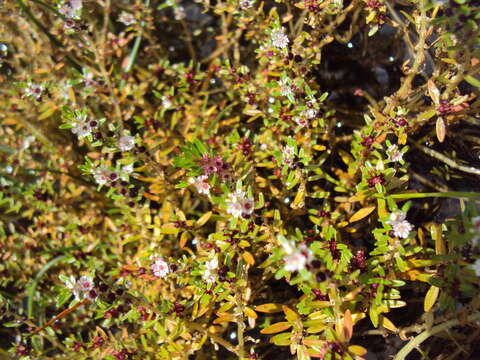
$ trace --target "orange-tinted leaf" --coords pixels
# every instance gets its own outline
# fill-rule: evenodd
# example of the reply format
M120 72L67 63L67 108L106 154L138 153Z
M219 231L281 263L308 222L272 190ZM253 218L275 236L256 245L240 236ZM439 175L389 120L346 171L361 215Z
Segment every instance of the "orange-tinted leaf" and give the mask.
M376 209L376 206L367 206L369 207L365 207L359 210L351 217L349 221L350 223L358 221L366 217Z
M286 316L286 319L291 322L292 321L297 320L299 317L297 313L288 307L286 306L282 306L282 308Z
M446 129L444 120L440 117L438 117L436 121L436 135L439 142L441 143L444 141L446 134Z
M347 311L345 313L343 321L343 331L345 339L346 343L347 342L351 339L353 332L353 322L350 310L347 309Z
M209 211L201 216L197 221L195 225L196 227L200 227L204 225L210 218L212 215L212 211Z
M293 325L288 322L280 322L273 324L265 328L260 331L263 334L273 334L281 332L288 329Z
M246 251L242 254L243 259L250 265L254 265L255 264L255 260L253 256L250 252Z
M231 314L229 314L216 318L213 322L214 324L218 324L230 322L234 322L236 321L235 317Z
M256 312L252 309L248 307L245 307L244 310L244 312L246 316L254 319L258 318L258 316Z
M255 311L259 312L268 313L272 313L281 312L283 311L282 306L281 304L268 303L266 304L259 305L255 307Z

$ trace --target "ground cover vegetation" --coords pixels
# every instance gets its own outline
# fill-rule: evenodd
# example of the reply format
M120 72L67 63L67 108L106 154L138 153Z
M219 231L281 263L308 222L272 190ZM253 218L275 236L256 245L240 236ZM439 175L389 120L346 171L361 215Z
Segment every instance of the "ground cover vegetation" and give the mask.
M476 201L480 195L480 75L480 2L476 0L141 0L3 0L0 11L0 359L36 359L327 359L478 359L480 328L480 218Z

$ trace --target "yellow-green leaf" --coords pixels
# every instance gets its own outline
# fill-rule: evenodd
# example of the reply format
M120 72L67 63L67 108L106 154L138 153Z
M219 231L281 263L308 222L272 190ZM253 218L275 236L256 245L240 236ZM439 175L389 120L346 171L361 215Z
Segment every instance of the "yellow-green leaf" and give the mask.
M256 312L271 313L281 312L283 311L282 306L281 304L270 303L266 303L266 304L259 305L255 307Z
M272 337L270 341L276 345L279 346L287 346L291 344L291 340L292 334L290 332L286 333L278 334Z
M254 319L258 318L258 316L255 311L248 307L245 307L244 310L244 312L246 316Z
M386 317L382 315L379 318L379 325L385 328L394 332L398 332L398 328Z
M292 321L296 320L299 318L298 314L293 311L293 310L286 306L282 306L282 308L285 314L287 320L291 322Z
M427 292L427 293L424 300L424 311L427 312L433 307L437 299L439 294L440 288L439 288L435 286L431 286Z
M374 211L376 208L376 206L367 206L369 207L365 207L359 210L351 217L349 221L350 223L358 221L364 218Z
M197 221L195 225L197 226L195 227L200 227L204 225L210 218L212 215L212 211L209 211L201 216Z
M273 324L261 330L260 333L265 334L273 334L281 332L288 329L292 326L292 324L288 322L279 322L274 324Z
M179 232L179 228L175 227L175 225L173 224L164 224L161 228L161 233L164 234L176 234Z
M348 351L353 354L358 356L362 356L366 354L367 353L367 349L363 348L362 346L356 345L352 345L348 347Z

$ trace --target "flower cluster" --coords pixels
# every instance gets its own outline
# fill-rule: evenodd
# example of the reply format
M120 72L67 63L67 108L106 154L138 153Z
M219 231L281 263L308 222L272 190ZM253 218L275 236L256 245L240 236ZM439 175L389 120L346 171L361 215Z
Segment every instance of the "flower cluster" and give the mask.
M280 49L286 49L289 43L289 39L287 35L286 36L286 32L285 28L281 27L276 29L272 30L270 36L272 45L277 48Z
M219 179L223 181L229 180L231 176L230 171L230 165L226 162L218 155L214 156L210 156L206 153L201 160L201 165L203 169L203 174L207 177L215 173Z
M93 279L88 276L81 276L77 281L73 275L66 281L66 287L72 291L77 301L82 300L86 298L92 301L94 301L97 299L98 293L94 286Z
M208 176L204 175L198 177L189 179L190 184L194 185L199 193L201 194L208 195L210 194L210 185L208 182Z
M245 192L241 190L237 190L229 195L226 201L227 207L227 213L228 213L235 217L242 217L247 218L253 213L254 209L254 202L253 198L247 196Z
M39 101L45 89L42 85L29 82L26 87L24 91L25 96L35 98L35 100Z
M203 274L203 279L207 282L212 283L216 281L215 271L218 267L218 259L219 258L215 257L211 260L206 262L205 264L206 268Z
M390 214L390 219L386 223L392 226L394 235L399 238L407 239L409 235L413 228L413 225L406 220L406 213L400 211Z
M285 263L284 269L290 272L299 271L306 268L307 264L313 260L313 255L311 251L305 244L300 244L297 248L293 242L282 242L283 249L286 254L283 259Z
M92 134L92 131L95 130L98 125L98 120L90 120L88 115L85 113L76 113L71 130L79 139L86 137Z
M150 268L152 271L153 275L157 277L162 278L166 277L170 272L170 269L168 264L163 258L154 256L153 258L154 262L151 264Z
M72 19L76 20L80 19L82 7L83 7L82 0L71 0L62 3L58 5L58 11L62 14L68 19Z

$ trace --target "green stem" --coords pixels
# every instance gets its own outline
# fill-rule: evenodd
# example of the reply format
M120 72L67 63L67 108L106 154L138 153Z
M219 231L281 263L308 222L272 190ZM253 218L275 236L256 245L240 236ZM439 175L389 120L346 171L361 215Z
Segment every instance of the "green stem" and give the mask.
M431 336L435 335L455 326L460 325L460 323L473 322L480 319L480 312L472 314L465 319L454 319L441 324L426 330L422 333L410 340L397 354L393 360L404 360L411 351L419 346L423 342Z
M126 67L125 68L124 72L127 74L130 72L135 62L138 55L138 52L142 38L143 32L143 27L145 23L143 20L140 24L141 28L138 35L135 40L132 50L129 57L129 60ZM145 0L144 4L147 9L150 5L150 0Z
M434 192L430 193L414 193L396 194L388 195L389 198L394 199L410 199L427 198L431 197L450 198L470 198L474 199L476 198L480 198L480 193L476 192Z

